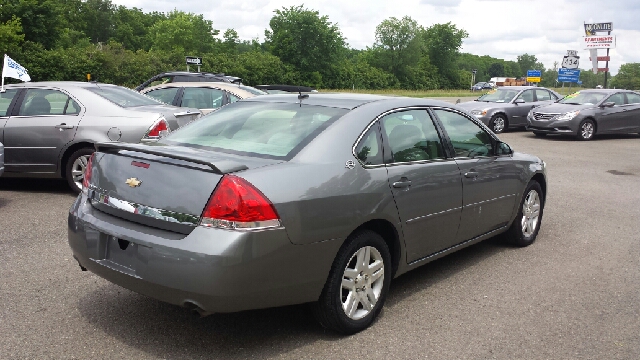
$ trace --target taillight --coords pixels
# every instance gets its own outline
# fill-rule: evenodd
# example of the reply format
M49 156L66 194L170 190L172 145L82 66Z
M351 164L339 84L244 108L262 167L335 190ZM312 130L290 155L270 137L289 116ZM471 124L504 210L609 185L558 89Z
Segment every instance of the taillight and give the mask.
M273 205L265 195L263 194L249 182L239 177L231 175L225 175L221 180L212 194L203 212L200 224L207 227L215 227L227 229L248 230L252 230L277 227L281 226L279 217Z
M92 153L88 159L84 174L82 185L82 193L87 194L92 175L92 163L95 153Z
M142 139L147 139L152 140L159 139L166 135L170 132L168 124L164 117L160 117L149 129L145 135Z

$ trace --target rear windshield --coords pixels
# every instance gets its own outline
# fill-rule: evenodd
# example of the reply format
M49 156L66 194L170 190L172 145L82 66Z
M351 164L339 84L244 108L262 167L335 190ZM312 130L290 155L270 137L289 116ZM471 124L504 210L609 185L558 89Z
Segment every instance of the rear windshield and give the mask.
M95 87L87 87L88 90L124 108L149 105L157 105L162 103L151 98L126 88L117 86L99 86Z
M226 106L199 119L162 139L160 143L210 149L222 152L244 155L287 160L293 156L331 123L346 113L346 109L307 105L294 103L249 102L238 102Z
M260 90L259 89L244 85L239 85L239 88L248 92L249 92L254 95L264 95L268 94L267 92Z

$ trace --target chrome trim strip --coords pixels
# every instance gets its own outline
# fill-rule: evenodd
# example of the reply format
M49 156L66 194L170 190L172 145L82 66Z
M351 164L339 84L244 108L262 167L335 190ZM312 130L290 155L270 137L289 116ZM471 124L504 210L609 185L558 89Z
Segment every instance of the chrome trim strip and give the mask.
M454 211L462 209L462 207L457 207L455 208L454 208L435 213L430 214L422 216L417 217L412 219L407 220L406 223L408 224L411 222L419 221L433 216L443 215Z
M171 211L151 207L122 200L108 195L104 190L93 187L89 191L89 198L93 206L94 205L105 205L118 210L151 218L184 225L197 226L201 217L188 214L184 214Z
M509 194L511 195L506 195L498 197L491 199L485 200L480 202L468 204L464 205L464 207L469 206L473 206L487 203L491 202L505 198L516 196L516 194Z
M56 147L9 147L5 146L5 150L8 149L56 149Z

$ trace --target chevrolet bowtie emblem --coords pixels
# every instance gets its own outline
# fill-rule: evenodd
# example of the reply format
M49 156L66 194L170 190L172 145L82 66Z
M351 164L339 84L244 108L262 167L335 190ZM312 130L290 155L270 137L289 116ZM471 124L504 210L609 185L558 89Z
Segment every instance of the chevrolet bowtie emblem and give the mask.
M133 188L137 187L141 185L142 181L141 181L136 178L130 178L126 180L126 184Z

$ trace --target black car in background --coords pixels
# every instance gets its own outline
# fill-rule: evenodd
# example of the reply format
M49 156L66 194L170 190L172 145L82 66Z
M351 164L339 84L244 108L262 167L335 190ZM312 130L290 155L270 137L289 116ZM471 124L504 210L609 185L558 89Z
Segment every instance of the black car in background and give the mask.
M173 72L167 72L156 75L146 81L133 90L138 91L138 92L147 87L166 83L179 82L224 82L238 84L242 84L242 78L231 76L221 73L213 74L215 73L197 72L175 71Z
M479 82L477 83L471 87L471 91L489 90L493 89L493 87L491 83L485 82Z
M306 86L288 85L257 85L254 87L271 94L275 94L305 92L316 92L318 91L314 88Z

